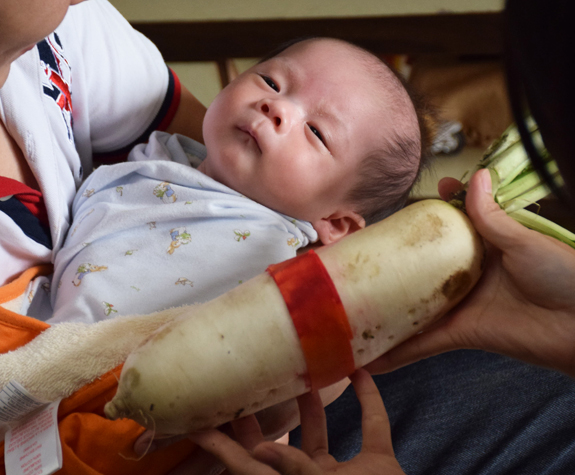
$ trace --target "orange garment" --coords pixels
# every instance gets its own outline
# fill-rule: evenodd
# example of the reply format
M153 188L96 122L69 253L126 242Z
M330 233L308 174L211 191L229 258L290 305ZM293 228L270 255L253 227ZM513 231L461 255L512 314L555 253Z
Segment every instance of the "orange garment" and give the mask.
M146 455L138 460L132 449L135 441L145 429L129 419L111 421L105 418L103 408L106 402L111 400L116 391L118 378L121 370L121 365L60 402L58 417L63 459L63 470L57 471L58 475L155 475L166 474L192 453L195 445L186 440ZM14 350L30 341L50 325L35 319L17 314L0 307L0 353ZM28 269L15 280L0 288L0 304L11 300L23 294L30 282L37 276L46 275L52 272L51 264ZM4 458L4 443L0 441L0 475L5 475Z

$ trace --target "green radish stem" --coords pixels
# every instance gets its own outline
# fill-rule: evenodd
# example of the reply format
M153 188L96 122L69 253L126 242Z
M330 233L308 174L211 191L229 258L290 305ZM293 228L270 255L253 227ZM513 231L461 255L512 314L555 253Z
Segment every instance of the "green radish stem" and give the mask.
M511 124L498 139L493 142L488 148L481 159L481 165L486 168L494 158L513 145L521 141L519 132L515 125L516 124ZM526 121L527 128L531 132L537 129L537 125L530 116Z
M575 248L575 234L571 232L551 221L537 214L527 210L521 209L509 214L515 220L527 227L534 230L553 237Z
M540 186L545 186L538 174L529 172L518 177L511 183L498 189L496 195L497 202L504 203L519 197L523 194ZM547 168L551 175L559 181L562 181L556 163L552 162L547 165Z
M560 240L575 248L575 234L549 220L529 211L523 209L537 202L550 194L550 189L541 179L531 165L529 158L522 144L516 127L513 123L486 151L476 169L486 168L490 171L494 199L506 213L520 223L527 227ZM546 167L558 186L564 184L556 164L549 155L545 147L537 125L532 118L528 117L526 122L534 144L538 149L540 154L547 160ZM457 194L450 202L455 206L464 210L465 195L467 186L467 182L462 192Z

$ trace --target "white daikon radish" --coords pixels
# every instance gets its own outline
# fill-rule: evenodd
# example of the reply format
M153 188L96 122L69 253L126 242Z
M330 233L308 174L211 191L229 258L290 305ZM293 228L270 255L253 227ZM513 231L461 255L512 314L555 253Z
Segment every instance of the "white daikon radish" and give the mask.
M191 312L162 327L155 335L129 355L123 369L116 396L105 406L106 415L112 419L128 417L161 435L180 434L216 426L310 391L310 375L298 333L277 284L267 272L210 302L192 307ZM469 292L480 276L484 251L481 240L464 214L449 204L438 200L425 200L412 205L386 219L317 252L335 287L347 314L350 332L348 340L341 348L341 354L349 353L352 366L344 369L345 374L363 366L445 314ZM342 378L342 367L311 381L315 388L333 383ZM306 275L300 275L298 284L300 288L310 288ZM335 356L325 353L326 361ZM314 320L314 313L305 317ZM327 334L333 329L325 327Z

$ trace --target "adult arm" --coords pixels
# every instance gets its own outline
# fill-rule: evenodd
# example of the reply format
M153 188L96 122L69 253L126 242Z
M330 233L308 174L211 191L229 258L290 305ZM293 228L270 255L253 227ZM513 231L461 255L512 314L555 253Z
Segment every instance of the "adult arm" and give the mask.
M559 370L575 378L575 250L557 240L525 228L506 215L492 199L489 171L481 170L471 178L466 200L467 212L475 227L488 243L485 271L477 286L465 300L433 327L398 346L366 367L372 373L386 372L430 356L457 349L481 349L513 357L534 364ZM443 197L454 188L454 181L445 181L441 185Z
M81 143L80 150L82 155L82 141L87 138L95 159L105 164L122 159L135 144L146 140L152 130L163 130L185 134L195 139L201 139L201 128L205 107L181 84L176 76L166 65L159 51L151 41L133 28L111 4L102 0L94 0L77 6L70 10L58 33L74 67L73 97L78 105L74 110L74 133L76 141Z
M204 116L207 108L182 84L180 102L177 111L172 121L165 131L169 133L176 133L185 135L195 140L203 143L202 126Z

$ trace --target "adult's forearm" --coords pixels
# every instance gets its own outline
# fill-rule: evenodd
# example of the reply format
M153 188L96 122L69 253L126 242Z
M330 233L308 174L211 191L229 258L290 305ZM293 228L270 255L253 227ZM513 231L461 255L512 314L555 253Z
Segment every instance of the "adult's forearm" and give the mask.
M181 94L179 107L171 123L168 127L166 131L170 133L178 133L189 137L203 143L202 126L206 108L187 88L181 85Z

